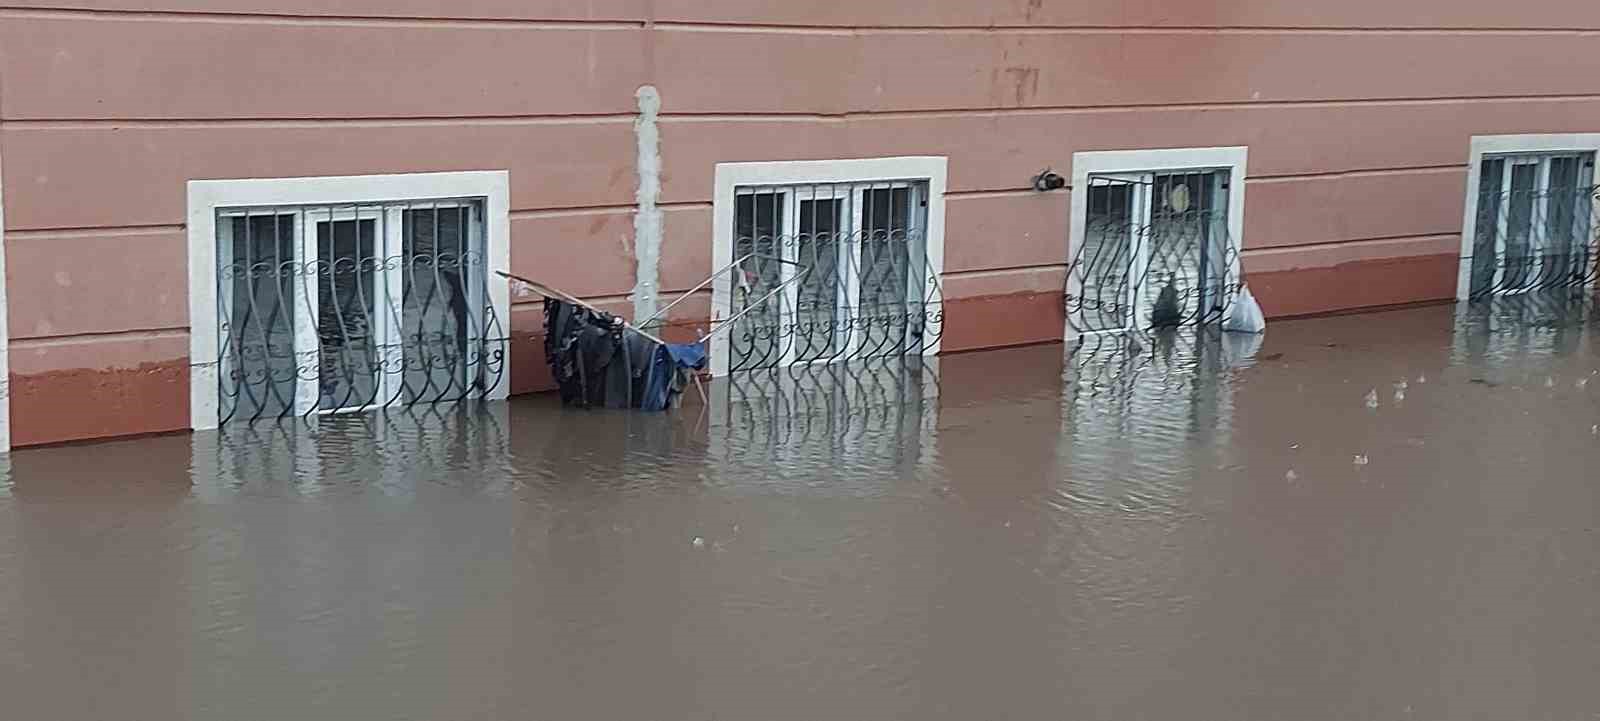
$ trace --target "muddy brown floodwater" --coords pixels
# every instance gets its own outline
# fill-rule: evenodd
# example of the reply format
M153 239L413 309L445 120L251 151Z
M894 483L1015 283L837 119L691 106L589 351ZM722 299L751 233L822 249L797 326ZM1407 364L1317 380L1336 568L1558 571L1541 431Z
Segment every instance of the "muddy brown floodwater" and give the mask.
M256 428L16 452L0 488L0 718L13 719L1522 719L1600 718L1600 331L1592 320L1460 319L1450 307L1274 324L1260 347L1189 335L1127 347L1105 339L1064 358L1060 346L954 356L908 371L793 375L715 388L711 405L655 416L564 410L544 397L453 413Z

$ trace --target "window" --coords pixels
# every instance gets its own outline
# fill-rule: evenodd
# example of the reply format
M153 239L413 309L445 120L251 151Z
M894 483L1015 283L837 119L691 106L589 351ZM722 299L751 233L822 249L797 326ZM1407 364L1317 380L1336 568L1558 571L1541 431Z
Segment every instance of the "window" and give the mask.
M1475 214L1469 223L1471 244L1462 267L1471 274L1463 281L1465 296L1476 299L1546 290L1583 289L1591 284L1595 275L1594 221L1596 196L1594 150L1520 151L1475 153L1476 183Z
M718 266L730 269L714 286L714 323L726 325L713 333L713 371L719 373L937 353L942 324L941 300L943 159L910 158L864 161L734 164L719 165L714 252Z
M191 305L195 375L191 395L197 429L224 423L504 397L506 288L489 282L489 271L506 266L504 173L456 173L427 175L261 181L197 181L191 184Z
M1079 153L1075 155L1071 257L1068 273L1067 338L1096 333L1121 333L1158 326L1211 324L1226 318L1239 285L1238 240L1242 227L1244 148Z

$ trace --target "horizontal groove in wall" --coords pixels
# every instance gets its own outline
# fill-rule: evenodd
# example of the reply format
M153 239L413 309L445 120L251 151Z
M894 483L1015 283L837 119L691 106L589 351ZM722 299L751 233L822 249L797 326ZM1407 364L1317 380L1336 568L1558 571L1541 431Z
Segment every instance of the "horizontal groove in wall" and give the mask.
M602 113L596 114L497 115L420 117L343 117L321 118L202 118L180 119L145 118L3 118L6 125L20 128L87 129L121 126L148 128L228 127L307 129L344 125L370 127L424 127L466 125L491 126L540 125L630 124L636 120L636 114Z
M1056 190L1041 192L1030 187L1026 188L974 189L954 191L946 190L945 197L953 199L1007 197L1025 197L1051 193L1067 194L1072 186L1068 185Z
M548 218L603 215L623 213L633 213L637 211L637 206L633 204L613 204L609 205L558 208L528 209L512 210L509 215L513 220L528 218ZM710 209L713 205L708 201L682 201L678 202L657 203L657 207L665 211L681 209Z
M1049 25L1045 24L941 25L831 25L774 23L694 22L657 20L652 27L664 31L740 33L803 34L846 36L876 34L918 34L1079 35L1205 35L1214 34L1237 35L1351 35L1387 34L1392 35L1549 35L1585 36L1600 34L1600 28L1442 27L1372 26L1361 27L1345 26L1237 25L1226 26L1184 25Z
M1249 176L1246 182L1250 184L1264 184L1313 180L1370 177L1438 173L1454 173L1465 172L1469 166L1463 164L1405 167L1378 169L1363 169L1317 173L1308 173Z
M151 225L107 226L99 227L7 228L7 240L33 240L71 238L87 236L145 236L187 232L185 224L158 224ZM634 213L637 209L633 204L613 204L613 205L519 209L509 210L509 216L511 220L589 216L628 213ZM657 204L664 211L692 209L711 209L712 205L709 201L683 201Z
M1037 106L1014 108L955 108L875 111L852 111L839 114L763 112L741 113L661 113L663 123L725 122L732 121L757 122L843 122L866 117L879 119L941 117L1085 114L1116 113L1135 111L1174 112L1291 107L1330 108L1350 106L1394 106L1543 102L1576 102L1600 100L1600 93L1502 96L1452 96L1405 98L1368 98L1292 100L1228 101L1204 103L1168 103L1054 106Z
M98 235L102 237L121 235L163 235L167 233L184 232L184 225L126 225L126 227L103 227L99 229L6 230L6 241L48 240L86 235ZM1441 238L1460 234L1459 229L1418 235L1391 235L1387 237L1360 238L1264 248L1247 248L1242 253L1277 253L1305 248L1325 248L1353 243L1378 243L1382 241L1411 240L1418 238ZM511 217L542 217L587 216L610 213L632 213L634 206L622 205L602 208L554 209L547 211L513 211ZM1003 192L946 193L952 197L962 198L985 197L1010 197L1034 195L1035 189ZM1002 272L1006 270L1023 270L1055 266L1049 265L1021 265L999 269L959 270L945 275L962 275L966 273ZM710 209L710 203L671 203L663 208L699 208ZM604 299L627 299L627 293L620 296L596 296Z
M156 8L133 9L64 7L48 8L0 4L0 16L31 17L69 17L236 22L287 23L434 24L595 29L601 27L636 29L650 26L679 31L857 34L869 33L1056 34L1152 34L1203 33L1270 34L1312 33L1321 34L1557 34L1566 35L1600 33L1600 27L1566 27L1379 25L1361 26L1339 25L1251 24L1224 25L1216 24L1167 25L1095 23L1067 24L1025 23L947 24L867 24L765 23L731 21L655 19L643 17L578 18L564 17L522 17L510 15L452 16L437 17L391 14L291 13L287 12L167 10Z
M29 241L63 239L87 236L104 237L127 236L152 236L187 232L184 224L161 224L121 226L42 228L7 228L7 241ZM632 205L621 204L604 206L511 210L509 216L511 220L591 216L633 213L637 207ZM1064 203L1068 198L1068 189L1040 193L1031 189L948 191L945 196L950 200L1016 197L1030 197L1043 194L1060 196ZM680 201L660 204L662 210L711 210L713 206L710 201ZM1429 237L1459 233L1457 228L1435 234L1366 238L1333 242L1337 243L1391 240L1396 238ZM1339 177L1340 173L1323 176L1278 176L1272 179L1313 179L1321 177ZM1251 249L1244 252L1259 252L1271 249ZM1276 248L1311 247L1307 246L1276 246ZM1250 178L1251 183L1267 179Z
M962 279L980 277L993 277L1048 272L1057 272L1064 271L1067 267L1067 263L1058 263L1033 265L956 271L946 271L940 276L946 280L954 278Z
M1295 107L1319 108L1545 102L1580 102L1600 100L1600 93L1582 94L1493 96L1453 96L1426 98L1362 98L1298 100L1224 101L1208 103L1134 104L1067 106L1038 106L1015 108L948 108L874 111L868 110L831 114L804 112L769 112L661 113L662 124L727 122L845 123L861 119L992 117L1140 112L1180 112ZM291 128L315 128L340 125L378 127L445 126L458 125L566 125L633 123L638 116L624 113L589 114L491 115L384 117L186 118L34 118L0 117L7 127L85 129L125 126L151 128L219 127L226 126Z
M82 343L147 340L188 337L190 331L185 327L175 327L75 334L56 336L16 336L11 341L11 347L15 350ZM1443 233L1348 240L1332 242L1244 250L1241 255L1245 257L1280 255L1364 245L1393 244L1397 245L1457 238L1458 233ZM1058 263L945 272L942 276L944 280L1054 273L1064 272L1068 264ZM582 297L584 301L598 305L629 302L631 297L625 293ZM512 303L512 312L529 312L538 308L544 299L519 299ZM685 288L667 292L674 298L689 289Z
M147 225L99 227L54 228L36 229L8 229L6 233L6 241L50 240L88 236L103 237L126 236L150 236L184 232L186 226L180 224L176 225L165 224L161 225Z
M594 20L473 17L433 17L390 15L293 14L285 13L66 8L24 8L0 5L0 17L168 22L213 23L255 23L260 24L383 27L515 28L557 30L640 30L647 26L645 19L598 19Z
M188 327L165 328L138 329L59 335L42 335L36 336L14 335L10 340L10 347L13 351L21 349L100 342L150 340L189 337Z
M1459 237L1459 232L1439 233L1368 238L1243 250L1241 255L1245 257L1291 254L1298 252L1322 250L1365 245L1402 244L1435 241ZM1032 265L948 271L941 276L947 279L1012 275L1063 270L1068 266L1064 262Z
M513 210L509 212L509 216L512 220L527 219L596 216L609 215L634 211L636 206L628 205L604 205L582 207L539 209Z
M1361 169L1342 171L1264 175L1249 175L1245 181L1250 184L1262 184L1317 180L1439 173L1451 173L1464 172L1468 169L1464 163L1451 165ZM1042 193L1030 187L1018 188L970 189L945 192L947 198L962 198L1028 196ZM1059 189L1044 192L1049 193L1069 193L1073 187L1069 184Z
M1364 245L1402 244L1442 240L1448 238L1459 238L1460 232L1438 233L1354 239L1263 248L1246 248L1241 253L1241 257L1281 255L1300 252L1333 249Z

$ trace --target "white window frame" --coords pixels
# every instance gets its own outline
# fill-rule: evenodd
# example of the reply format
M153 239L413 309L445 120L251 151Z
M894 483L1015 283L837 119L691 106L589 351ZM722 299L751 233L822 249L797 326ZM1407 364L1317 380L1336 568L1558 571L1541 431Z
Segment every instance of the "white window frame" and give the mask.
M1474 240L1478 234L1479 194L1482 177L1482 167L1486 156L1542 156L1566 154L1593 154L1600 159L1600 133L1579 133L1575 134L1532 134L1475 136L1471 138L1458 272L1457 301L1468 301L1471 293ZM1541 183L1547 183L1546 173L1547 163L1541 163ZM1503 252L1504 233L1497 240L1497 253ZM1503 277L1504 268L1496 268L1496 283ZM1514 164L1508 161L1505 172L1509 173ZM1510 188L1507 180L1503 188ZM1505 223L1507 219L1502 217L1500 222Z
M220 315L217 293L217 211L234 208L343 206L471 198L483 200L486 272L509 268L509 173L505 171L469 171L459 172L271 179L195 180L188 183L189 302L191 371L190 398L191 428L201 430L217 428L219 420L218 320ZM508 282L488 282L486 300L503 325L509 322L510 291ZM509 383L501 383L489 391L487 400L503 400L509 392ZM297 227L301 254L307 237L314 246L316 234ZM301 383L300 394L319 394L312 384ZM307 313L317 305L297 303L297 314ZM310 332L311 323L297 322L297 334ZM391 233L399 233L399 218L390 218ZM390 241L378 236L375 240L381 249ZM296 338L297 352L303 339Z
M1083 284L1070 267L1086 240L1087 231L1088 193L1092 176L1129 176L1217 170L1229 171L1228 196L1228 245L1230 260L1224 282L1241 282L1241 251L1243 244L1245 201L1248 160L1248 146L1130 150L1076 152L1073 156L1073 176L1071 184L1071 213L1067 259L1068 268L1066 290L1069 297L1080 297ZM1065 315L1063 338L1070 343L1085 334L1074 328L1070 310ZM1149 199L1135 198L1135 206L1148 206ZM1231 300L1223 312L1226 319L1233 309Z
M926 226L921 229L927 266L942 281L944 262L945 197L949 162L940 155L865 159L720 163L716 166L714 186L712 255L713 265L720 267L733 260L736 198L741 187L870 184L892 187L897 183L926 182ZM724 273L713 281L712 318L713 327L732 316L733 274ZM729 374L730 359L726 348L727 332L713 332L708 341L712 373L718 378ZM845 229L860 228L860 202L854 202L854 217L845 219ZM936 339L922 348L925 356L938 356L941 343ZM848 298L853 299L860 290L842 276L841 280ZM798 206L794 192L784 192L786 211ZM797 228L798 216L792 212L785 212L785 226ZM783 281L792 279L793 267L783 264ZM784 365L793 363L793 349L785 350ZM841 248L841 260L847 260L852 251ZM798 289L786 286L788 295L798 294ZM847 274L853 262L840 267Z

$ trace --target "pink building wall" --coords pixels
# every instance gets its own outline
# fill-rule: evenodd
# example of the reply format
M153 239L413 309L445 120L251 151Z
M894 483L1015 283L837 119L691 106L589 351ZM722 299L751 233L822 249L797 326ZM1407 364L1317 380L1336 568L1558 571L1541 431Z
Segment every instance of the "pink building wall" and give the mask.
M1246 145L1251 151L1242 267L1270 315L1296 315L1453 298L1470 135L1600 131L1600 3L1578 0L1513 3L1485 0L1303 2L1299 0L1068 2L1064 0L789 0L7 0L0 9L0 116L14 440L18 445L188 428L188 341L185 183L195 179L506 169L512 174L512 271L547 279L623 311L634 284L635 91L650 84L661 92L663 291L686 289L710 272L711 183L716 162L921 155L948 155L945 350L956 351L1060 339L1069 196L1028 191L1029 176L1046 166L1069 176L1074 151ZM513 310L515 391L545 387L538 303L524 297ZM707 314L706 302L685 304L677 320L690 325Z

